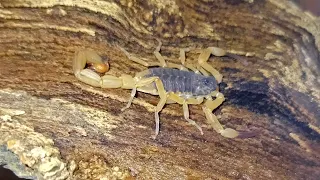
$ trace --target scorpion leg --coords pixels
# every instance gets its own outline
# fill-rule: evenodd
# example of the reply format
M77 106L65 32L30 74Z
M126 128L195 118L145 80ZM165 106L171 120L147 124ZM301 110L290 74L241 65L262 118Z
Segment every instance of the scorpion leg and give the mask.
M200 73L204 75L205 76L209 76L208 72L201 67L201 66L197 68L190 64L187 64L186 61L186 57L185 53L195 48L183 48L181 49L180 50L180 55L179 59L180 59L182 65L188 69L192 70L193 71L197 74L201 74Z
M129 59L134 62L142 65L146 67L156 67L154 66L165 67L174 68L182 70L187 70L187 68L182 65L180 65L172 63L166 63L164 59L161 55L159 51L160 51L161 43L159 40L159 45L154 52L154 54L158 60L160 62L147 62L139 58L132 56L129 52L124 49L120 47L119 47L122 52L124 52L124 53L128 58Z
M192 121L189 117L189 112L188 105L184 100L183 107L184 117L190 124L194 126L200 131L201 135L202 135L204 134L201 127L193 120Z
M185 99L181 97L176 94L172 93L170 93L168 99L183 105L183 111L185 120L190 123L190 124L194 126L200 131L201 135L203 135L203 133L202 129L195 121L190 119L189 117L189 113L188 104L198 104L202 103L203 99L204 98L196 99L192 98L185 100Z
M158 91L159 97L160 95L160 100L155 109L155 121L156 125L155 134L152 139L156 139L157 135L159 134L160 124L159 112L161 111L166 103L167 99L167 94L164 88L164 86L161 80L157 77L151 77L143 79L142 79L137 82L136 83L136 84L132 89L131 95L127 105L123 108L120 110L123 111L128 108L129 108L131 104L136 93L137 88L145 86L155 82Z
M185 65L186 59L186 54L185 56L186 52L188 52L194 48L180 48L180 54L179 52L180 55L179 60L180 60L182 65Z
M167 67L167 65L165 61L165 60L160 53L161 48L162 44L161 41L158 40L159 44L156 48L154 52L154 54L158 60L160 62L154 63L147 62L139 58L133 56L127 51L123 48L119 47L122 52L124 52L127 57L131 60L135 62L144 66L149 67L154 66Z
M155 134L153 137L153 139L157 139L156 138L159 132L160 124L159 113L163 108L166 103L168 95L164 88L164 86L162 82L158 77L155 82L157 89L159 94L160 100L157 105L155 111L155 121L156 125Z
M211 54L215 55L216 56L222 56L226 55L226 53L223 49L215 47L208 47L208 48L203 50L199 56L198 61L199 65L205 70L207 71L214 76L218 83L220 83L222 80L222 75L214 68L209 64L207 62Z
M119 46L120 50L126 55L128 59L132 61L142 65L146 67L156 66L160 66L160 64L158 63L153 63L147 62L139 58L133 56L127 51L123 48Z
M167 65L164 58L163 57L160 53L161 48L162 44L162 43L161 41L157 39L157 40L159 43L159 44L156 48L154 52L154 54L160 63L160 66L163 67L167 67Z
M152 77L148 78L142 79L138 81L133 85L129 85L128 88L128 89L132 88L132 89L131 93L130 98L126 106L120 110L123 111L129 108L130 107L137 90L137 88L142 87L148 85L152 83L158 79L158 77Z
M121 109L121 111L123 111L127 109L131 106L133 99L136 93L137 89L138 88L134 87L131 92L130 98L126 106Z
M217 118L212 112L215 109L225 100L223 94L222 94L218 92L215 92L211 94L215 94L216 98L217 99L213 100L210 98L206 101L203 107L203 110L206 116L206 118L208 122L213 128L214 130L223 136L229 138L234 138L238 136L240 134L236 130L229 128L224 129L222 125L220 123Z
M181 67L177 69L183 70L187 70L189 69L193 71L198 74L200 73L199 70L198 70L193 66L191 64L187 64L186 61L186 57L185 53L193 49L194 48L181 48L180 50L180 54L179 58L181 62L182 65L179 66Z
M205 76L210 76L210 75L205 69L200 66L201 67L197 67L198 71L201 71L199 72Z

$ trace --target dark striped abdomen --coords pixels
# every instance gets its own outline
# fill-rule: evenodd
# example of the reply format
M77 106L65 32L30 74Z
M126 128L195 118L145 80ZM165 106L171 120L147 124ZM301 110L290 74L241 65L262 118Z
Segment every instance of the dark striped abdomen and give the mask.
M180 92L184 94L189 93L195 96L203 95L207 95L213 91L217 86L214 77L207 77L200 74L197 74L191 71L184 71L176 69L168 68L163 68L160 67L156 68L150 68L149 70L150 74L148 74L148 77L156 76L160 78L164 86L164 89L168 92ZM204 83L208 81L209 80L210 82L214 81L214 87L210 87L212 85Z

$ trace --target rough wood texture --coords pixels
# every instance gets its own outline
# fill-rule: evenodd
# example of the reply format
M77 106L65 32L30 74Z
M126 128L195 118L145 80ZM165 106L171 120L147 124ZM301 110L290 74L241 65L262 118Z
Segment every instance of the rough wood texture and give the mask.
M132 179L316 179L320 176L319 134L320 118L320 63L319 59L320 39L320 19L304 12L288 1L266 0L154 0L146 1L124 0L97 1L85 0L0 0L0 145L4 145L18 156L23 164L28 165L28 172L20 173L22 177L36 176L54 179L58 177L73 179L123 178ZM93 88L78 81L73 75L71 64L75 51L84 48L93 49L110 62L111 66L110 74L118 76L123 73L133 75L144 68L129 61L117 46L121 46L136 56L145 58L149 61L155 61L152 53L157 44L156 37L163 42L162 54L171 62L179 62L178 57L179 48L216 46L226 49L229 53L241 55L241 58L224 57L218 58L212 57L212 63L224 76L220 88L226 98L226 102L215 111L224 125L235 129L256 132L256 137L244 139L225 139L206 126L205 119L200 106L191 106L191 117L204 127L204 136L200 135L199 131L185 122L180 105L169 105L161 112L161 133L155 141L150 138L154 131L153 107L160 98L140 93L131 108L124 112L120 111L129 97L130 91L121 89L105 89ZM188 56L188 61L196 60L197 54L190 52Z

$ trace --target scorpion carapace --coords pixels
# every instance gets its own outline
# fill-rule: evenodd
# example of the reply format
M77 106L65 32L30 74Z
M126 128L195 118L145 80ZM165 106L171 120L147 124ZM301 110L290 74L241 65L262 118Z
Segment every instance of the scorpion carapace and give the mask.
M122 110L129 108L137 90L138 91L160 96L160 100L155 109L155 118L156 126L154 138L156 138L159 132L159 113L167 103L177 103L182 105L185 120L196 127L203 134L202 128L194 121L189 118L188 104L203 104L202 108L205 114L208 123L213 129L224 137L233 138L239 135L238 131L230 128L224 128L219 122L217 118L212 112L215 109L225 100L223 94L218 91L218 85L222 79L222 75L207 62L211 54L218 56L222 56L227 55L225 51L216 47L211 47L201 50L198 60L198 64L195 66L186 62L185 53L191 49L188 48L180 49L180 57L181 65L166 62L160 53L161 41L154 52L155 56L159 62L147 62L130 55L127 51L120 47L121 51L132 61L150 68L138 73L134 77L124 74L119 77L108 75L100 76L94 69L104 63L98 55L94 51L88 50L83 50L77 52L73 61L73 70L76 77L81 81L92 86L106 88L117 88L132 89L130 98L126 106ZM85 68L89 62L91 68Z
M165 91L168 92L179 93L179 95L187 99L187 98L194 97L204 97L216 90L218 86L217 82L213 76L203 76L205 75L195 73L191 71L186 71L177 69L157 67L158 68L151 68L149 69L149 73L144 77L159 77L159 78L162 82L164 86Z

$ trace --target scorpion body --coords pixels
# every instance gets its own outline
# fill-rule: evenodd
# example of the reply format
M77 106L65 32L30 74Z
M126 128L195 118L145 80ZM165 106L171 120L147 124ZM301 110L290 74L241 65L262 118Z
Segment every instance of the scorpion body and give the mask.
M165 104L174 103L182 104L184 119L196 127L203 134L202 128L194 121L189 118L189 112L188 105L193 104L203 104L202 109L210 126L218 133L227 138L233 138L238 136L239 132L230 128L225 128L219 123L218 118L211 112L215 109L225 100L223 94L218 91L218 85L222 79L222 75L207 62L211 54L218 56L222 56L227 55L225 51L216 47L211 47L201 50L198 60L197 67L185 62L185 52L191 50L188 48L180 49L180 59L182 65L166 62L160 53L161 41L158 46L154 52L155 57L158 59L158 62L148 62L136 57L132 56L125 50L119 47L129 60L142 65L148 67L146 70L139 72L133 77L127 74L123 74L119 77L107 74L100 76L97 72L102 73L107 72L109 65L104 63L99 55L93 51L89 50L78 51L73 61L73 70L76 77L81 81L92 86L106 88L117 88L132 89L130 98L126 106L122 110L129 108L137 91L159 96L160 100L154 110L155 114L156 129L154 138L156 138L159 132L159 112L164 108Z
M159 78L162 82L164 86L165 91L168 92L179 93L180 96L186 99L190 98L191 97L203 97L208 95L212 92L216 90L218 86L217 82L213 76L206 76L189 71L179 70L180 69L166 68L159 67L155 68L151 68L149 69L149 73L144 77L159 77Z

